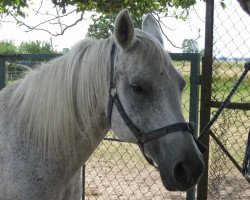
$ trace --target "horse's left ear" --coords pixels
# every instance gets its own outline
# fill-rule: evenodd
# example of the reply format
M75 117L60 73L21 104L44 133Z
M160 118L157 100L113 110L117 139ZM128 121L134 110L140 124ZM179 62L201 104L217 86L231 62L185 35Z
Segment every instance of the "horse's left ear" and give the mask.
M158 39L163 46L163 40L160 28L158 24L154 18L152 14L148 13L150 14L147 14L142 23L142 30L152 35Z
M115 22L114 33L114 34L116 41L120 47L121 46L124 50L128 50L131 48L134 41L134 28L133 23L127 9L125 9L121 11L116 18Z

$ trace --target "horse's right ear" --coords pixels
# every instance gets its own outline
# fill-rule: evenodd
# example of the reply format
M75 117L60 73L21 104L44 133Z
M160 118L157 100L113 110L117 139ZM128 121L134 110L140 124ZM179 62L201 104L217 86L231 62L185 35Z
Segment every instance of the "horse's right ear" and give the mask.
M131 48L134 41L134 28L133 23L127 9L125 9L121 11L116 18L115 22L114 33L115 39L118 45L122 47L124 50L128 50Z
M163 40L160 28L157 22L154 18L152 14L148 13L150 14L147 14L143 21L142 26L142 30L150 34L159 40L159 41L163 46Z

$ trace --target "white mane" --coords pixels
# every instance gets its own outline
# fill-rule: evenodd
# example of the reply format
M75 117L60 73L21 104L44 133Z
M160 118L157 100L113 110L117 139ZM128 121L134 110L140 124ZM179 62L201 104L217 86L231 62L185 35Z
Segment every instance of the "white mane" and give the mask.
M27 132L28 137L34 137L38 144L51 152L57 152L60 144L63 144L65 151L69 151L69 147L74 141L71 133L75 131L86 132L82 135L91 141L94 139L93 133L93 122L100 122L100 110L105 107L104 102L97 100L103 98L105 92L104 87L107 82L107 75L110 63L110 51L113 40L96 40L88 38L75 45L70 52L58 58L47 63L43 63L38 70L33 72L20 82L13 94L10 104L10 112L13 112L20 107L18 115L20 131ZM22 124L28 124L28 127L22 127Z
M104 123L101 116L105 116L105 110L107 102L102 101L108 91L110 63L111 47L114 42L113 37L106 40L98 40L87 38L77 44L66 54L47 63L43 63L38 70L33 71L23 80L19 83L12 96L9 106L10 112L18 112L19 126L19 133L24 132L27 136L27 140L32 137L44 151L52 153L57 153L62 151L66 153L72 151L71 146L73 146L76 138L72 137L72 132L79 131L89 142L93 142L95 138L94 132L98 129L98 123ZM145 53L147 58L151 59L150 55L157 49L163 49L156 41L156 40L141 31L137 30L135 33L138 41L143 44ZM166 52L161 51L163 57ZM63 149L59 149L60 145Z

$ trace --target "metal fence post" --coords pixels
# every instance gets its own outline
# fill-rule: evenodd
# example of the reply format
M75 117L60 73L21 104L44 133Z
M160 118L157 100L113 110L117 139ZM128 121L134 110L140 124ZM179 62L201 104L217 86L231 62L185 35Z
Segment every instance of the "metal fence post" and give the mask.
M193 122L197 125L196 128L196 135L197 137L198 126L198 122L199 104L199 92L200 66L200 54L193 54L192 56L190 74L191 72L190 79L190 105L189 120Z
M205 36L205 47L204 56L202 60L202 65L201 88L201 92L200 125L200 130L203 130L207 124L210 120L211 106L210 104L211 100L211 88L212 78L213 48L213 36L214 14L214 0L208 0L210 1L206 1L206 13ZM209 154L209 135L206 135L202 141L204 145L206 145L208 149L207 148L207 153L204 154L203 157L205 163L205 167L203 173L203 174L199 182L197 190L197 200L205 200L207 199L208 191L208 176Z
M190 122L194 122L196 125L195 130L196 128L196 137L198 132L198 127L199 99L199 88L200 68L200 54L190 54L191 61L190 78L190 99L189 106L190 104L189 111L189 120ZM196 189L195 185L194 187L188 190L187 193L186 199L189 200L193 200L195 199Z
M0 90L5 87L5 60L3 56L1 54L0 56Z
M83 165L82 170L82 196L81 200L85 200L85 171L86 167L87 166Z
M198 53L186 53L182 54L176 53L170 53L170 57L174 60L190 61L191 63L190 76L190 91L189 110L189 121L194 123L198 125L199 111L199 97L200 69L200 54ZM187 192L186 197L187 200L194 200L196 192L195 187L193 187ZM198 126L196 126L196 133L198 133Z

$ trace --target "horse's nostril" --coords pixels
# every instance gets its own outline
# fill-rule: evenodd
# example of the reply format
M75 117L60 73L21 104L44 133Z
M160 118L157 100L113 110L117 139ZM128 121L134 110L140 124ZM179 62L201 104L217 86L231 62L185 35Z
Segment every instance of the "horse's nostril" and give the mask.
M187 164L188 163L182 162L178 162L180 163L175 164L173 170L173 175L176 181L183 186L185 186L189 185L192 181L192 170L190 170Z

